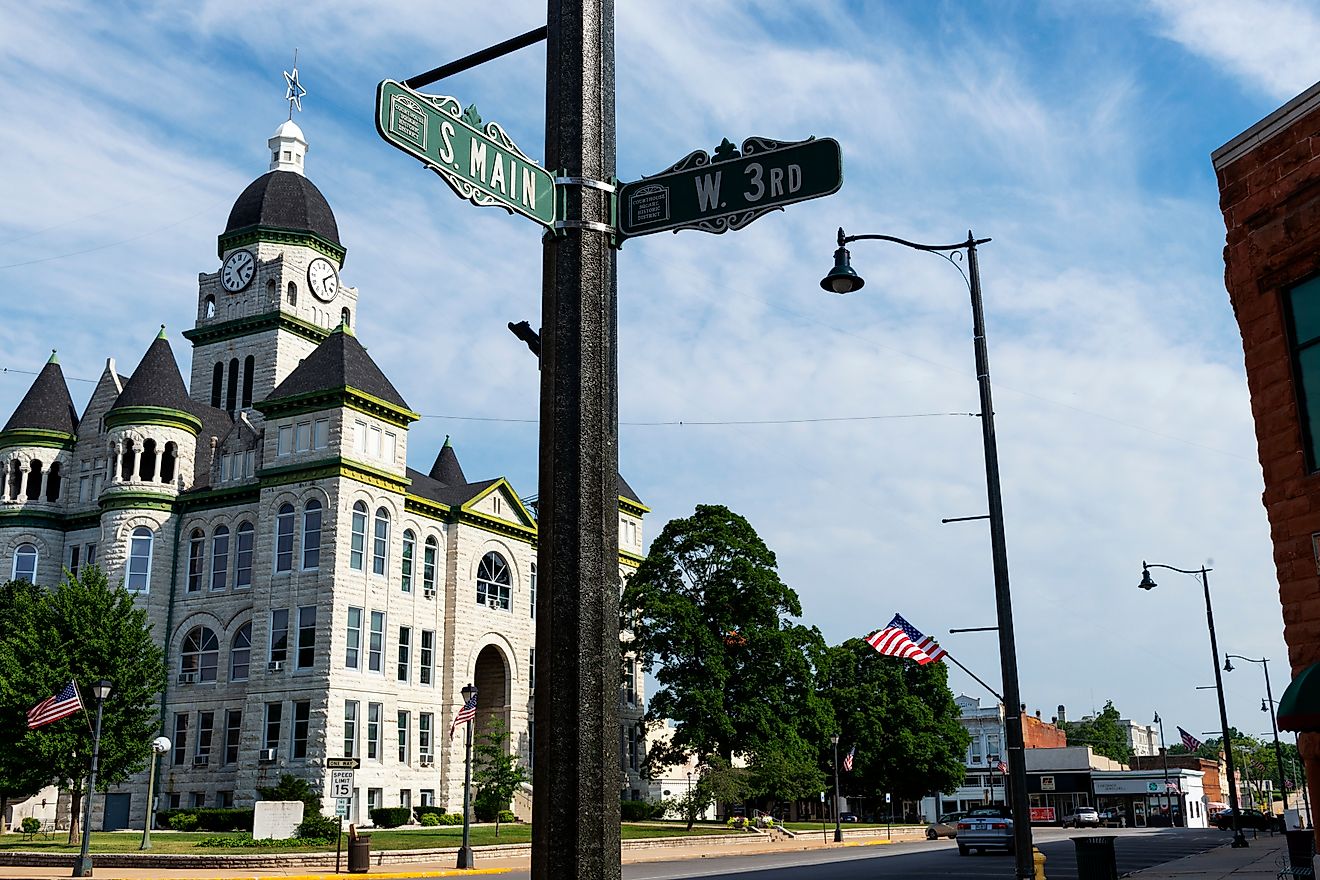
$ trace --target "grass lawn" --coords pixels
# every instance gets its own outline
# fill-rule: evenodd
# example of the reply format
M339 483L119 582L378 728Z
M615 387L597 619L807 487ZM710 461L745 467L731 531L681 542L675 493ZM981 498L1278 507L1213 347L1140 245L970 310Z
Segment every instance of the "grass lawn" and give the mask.
M210 837L226 837L238 835L203 832L152 831L152 853L189 854L199 855L292 853L334 851L334 846L271 847L199 847L197 842ZM462 843L461 825L419 829L365 830L371 837L372 850L396 850L456 847ZM698 825L689 833L683 825L629 824L621 825L621 836L624 840L732 833L724 827ZM530 825L515 823L501 825L499 838L495 836L495 825L473 825L470 832L472 846L530 843ZM77 853L80 845L68 845L66 832L58 834L51 840L41 838L25 842L19 834L7 834L0 838L0 851ZM141 840L141 831L93 832L91 839L91 853L138 852ZM347 850L346 832L343 849Z
M820 832L822 828L821 823L798 822L786 822L785 827L794 832L809 832L813 831ZM886 824L882 822L878 823L859 823L847 822L840 826L843 830L885 828ZM891 827L895 828L912 827L923 827L925 826L909 826L902 823L893 823ZM834 826L834 822L828 821L825 826L828 831L832 833Z

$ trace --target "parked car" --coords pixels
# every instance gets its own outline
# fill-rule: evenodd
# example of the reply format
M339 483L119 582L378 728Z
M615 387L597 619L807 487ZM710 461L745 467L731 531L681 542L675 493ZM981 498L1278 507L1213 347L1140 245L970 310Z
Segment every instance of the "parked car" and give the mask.
M856 823L859 821L857 815L849 812L839 814L839 819L841 823Z
M1121 828L1127 826L1127 821L1126 814L1120 809L1107 809L1099 812L1098 816L1101 827L1116 827Z
M1101 819L1099 812L1092 806L1077 806L1073 812L1065 816L1062 822L1064 827L1100 827Z
M1242 809L1240 813L1240 827L1245 830L1274 830L1281 831L1285 830L1284 818L1253 809ZM1231 808L1218 812L1213 820L1213 824L1221 830L1232 830L1234 812Z
M960 855L965 856L972 850L1002 849L1011 854L1015 851L1013 823L1008 809L1003 807L983 807L972 810L957 823L957 843Z
M942 837L957 838L957 822L965 816L967 812L956 812L940 816L937 822L928 825L926 832L927 839L934 840Z

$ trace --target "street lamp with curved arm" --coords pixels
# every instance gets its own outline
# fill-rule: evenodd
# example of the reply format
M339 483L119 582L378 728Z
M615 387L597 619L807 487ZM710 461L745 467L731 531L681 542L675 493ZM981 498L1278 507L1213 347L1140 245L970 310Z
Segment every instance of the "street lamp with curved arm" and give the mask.
M990 530L1005 714L1005 733L1009 770L1007 787L1013 820L1016 876L1024 880L1035 877L1029 803L1024 756L1022 716L1004 525L1001 489L977 250L977 246L991 240L975 238L969 229L965 242L947 245L927 245L887 235L872 234L848 236L841 227L838 231L834 266L819 284L828 292L844 294L861 289L865 282L852 267L847 244L861 240L886 241L916 250L936 253L961 270L954 258L966 251L968 271L964 276L971 298L976 375L978 379Z
M1256 659L1234 654L1225 654L1225 664L1223 668L1225 672L1232 672L1234 668L1231 663L1231 659L1235 658L1243 661L1262 665L1267 691L1266 698L1262 700L1262 710L1269 712L1271 721L1281 795L1284 799L1285 809L1287 805L1287 796L1282 747L1279 737L1276 716L1270 707L1273 706L1272 688L1268 672L1268 658L1263 657Z
M1165 569L1193 576L1199 575L1203 586L1219 710L1221 720L1222 742L1224 748L1228 780L1227 784L1234 836L1232 843L1233 848L1247 847L1248 843L1241 829L1241 812L1238 799L1231 737L1226 708L1221 671L1218 662L1219 653L1208 581L1208 568L1203 566L1198 570L1186 570L1168 565L1147 563L1143 559L1143 576L1138 588L1149 591L1157 586L1151 577L1149 569L1153 567Z

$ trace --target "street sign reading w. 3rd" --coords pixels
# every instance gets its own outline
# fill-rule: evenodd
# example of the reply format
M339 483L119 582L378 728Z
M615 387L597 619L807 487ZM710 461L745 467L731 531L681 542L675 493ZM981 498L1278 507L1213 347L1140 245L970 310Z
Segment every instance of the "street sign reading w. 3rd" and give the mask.
M497 206L552 228L555 218L554 177L517 147L497 122L483 123L473 104L464 111L454 97L422 94L390 79L378 85L376 115L377 132L389 143L415 157L442 177L458 195L477 206Z
M787 143L754 136L744 141L740 150L725 139L712 155L697 150L661 173L622 185L619 196L619 232L624 237L685 228L717 233L739 229L768 212L781 209L784 205L833 194L842 186L842 161L840 145L830 137Z

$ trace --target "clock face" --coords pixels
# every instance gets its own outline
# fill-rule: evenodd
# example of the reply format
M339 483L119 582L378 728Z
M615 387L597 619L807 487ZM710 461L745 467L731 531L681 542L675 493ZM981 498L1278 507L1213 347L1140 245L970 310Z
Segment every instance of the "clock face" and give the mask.
M323 302L329 302L335 298L338 292L339 280L335 268L328 260L318 257L309 264L307 274L309 285L313 294Z
M239 250L231 254L224 262L221 271L221 279L224 289L230 292L236 292L245 288L252 280L255 270L255 259L251 252L244 250Z

